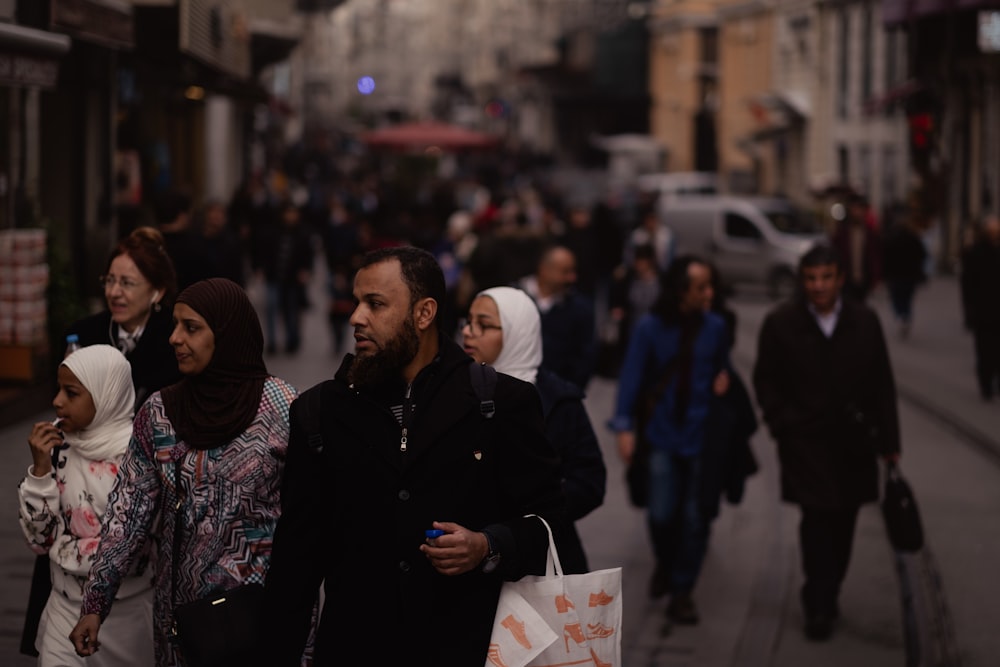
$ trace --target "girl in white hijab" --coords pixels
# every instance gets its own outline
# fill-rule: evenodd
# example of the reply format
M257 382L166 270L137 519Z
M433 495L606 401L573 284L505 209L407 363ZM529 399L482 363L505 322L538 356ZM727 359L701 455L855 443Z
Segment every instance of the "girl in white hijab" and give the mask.
M578 387L542 367L543 359L540 315L534 301L522 290L510 287L495 287L480 292L470 305L468 318L461 330L465 352L478 362L491 365L498 371L535 385L540 395L546 427L546 434L560 458L569 518L576 521L602 504L606 485L606 471L599 445L583 403L584 394ZM555 535L561 562L566 573L579 573L589 571L580 538L570 523L570 531L564 535Z
M115 629L102 636L101 652L87 659L78 656L68 638L79 617L83 586L100 539L101 522L120 462L128 446L132 429L132 412L135 399L130 364L118 349L109 345L92 345L74 352L60 364L57 374L59 390L53 401L57 420L36 423L27 439L34 463L18 487L20 526L33 552L49 555L52 590L41 617L36 642L39 666L62 665L101 667L153 664L151 578L147 572L148 554L138 559L130 576L123 582L119 594L124 610L107 620Z

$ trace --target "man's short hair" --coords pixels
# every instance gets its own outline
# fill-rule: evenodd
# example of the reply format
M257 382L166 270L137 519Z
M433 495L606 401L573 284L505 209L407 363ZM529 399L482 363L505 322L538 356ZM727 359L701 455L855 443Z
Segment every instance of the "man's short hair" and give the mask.
M834 247L827 243L820 242L812 246L801 258L798 267L798 272L801 275L805 268L811 268L819 266L836 265L839 274L845 270L843 259L840 254Z
M422 298L431 298L438 303L438 316L446 305L446 290L443 272L435 257L428 251L412 246L395 246L372 250L364 255L359 268L363 268L394 259L399 261L403 280L410 292L410 303L411 307ZM436 325L439 320L437 315L434 321Z

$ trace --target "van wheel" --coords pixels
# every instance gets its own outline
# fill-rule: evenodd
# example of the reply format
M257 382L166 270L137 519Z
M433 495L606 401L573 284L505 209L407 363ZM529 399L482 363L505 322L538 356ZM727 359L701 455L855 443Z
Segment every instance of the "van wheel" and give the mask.
M779 300L784 300L791 297L794 294L797 287L797 282L795 274L787 269L778 269L773 272L769 281L768 288L768 292L772 299Z

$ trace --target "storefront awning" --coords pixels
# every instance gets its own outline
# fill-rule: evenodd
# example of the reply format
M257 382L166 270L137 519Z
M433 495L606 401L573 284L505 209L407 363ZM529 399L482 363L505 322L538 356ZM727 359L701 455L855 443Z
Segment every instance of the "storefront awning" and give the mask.
M75 38L116 49L131 49L135 44L133 10L132 5L122 0L52 0L50 12L50 21L52 29L67 33Z
M69 50L72 41L67 36L17 25L0 23L0 85L35 87L45 89L52 89L58 84L59 58Z
M766 140L802 125L809 117L810 110L808 102L805 97L792 92L782 91L772 91L752 96L747 102L748 108L754 119L756 126L746 138L753 141Z

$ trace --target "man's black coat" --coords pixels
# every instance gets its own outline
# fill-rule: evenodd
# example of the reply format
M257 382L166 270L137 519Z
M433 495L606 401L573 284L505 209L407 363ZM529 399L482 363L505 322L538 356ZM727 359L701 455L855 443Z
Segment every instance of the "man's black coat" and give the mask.
M899 452L899 433L895 386L883 333L877 315L869 308L845 297L833 335L827 339L803 299L784 304L767 316L761 330L753 382L763 417L778 445L783 499L797 504L821 508L846 508L878 499L877 455Z
M552 522L560 522L564 504L556 458L544 435L539 396L532 385L499 373L494 395L496 416L485 420L470 381L469 358L455 343L442 337L440 357L419 374L413 385L414 414L407 435L406 452L401 451L401 426L388 407L401 403L405 389L401 380L371 389L355 390L345 379L352 358L348 356L334 379L309 390L323 392L322 452L311 446L300 415L308 399L304 393L292 406L290 443L282 492L283 512L276 531L272 561L266 584L272 625L267 636L277 654L268 665L297 665L317 588L325 579L325 601L316 644L315 665L368 664L405 664L465 667L485 663L501 582L531 573L543 573L548 537L542 524L528 513L543 515ZM489 527L503 556L498 570L488 575L477 569L458 576L440 575L418 549L433 521L455 522L473 531Z

